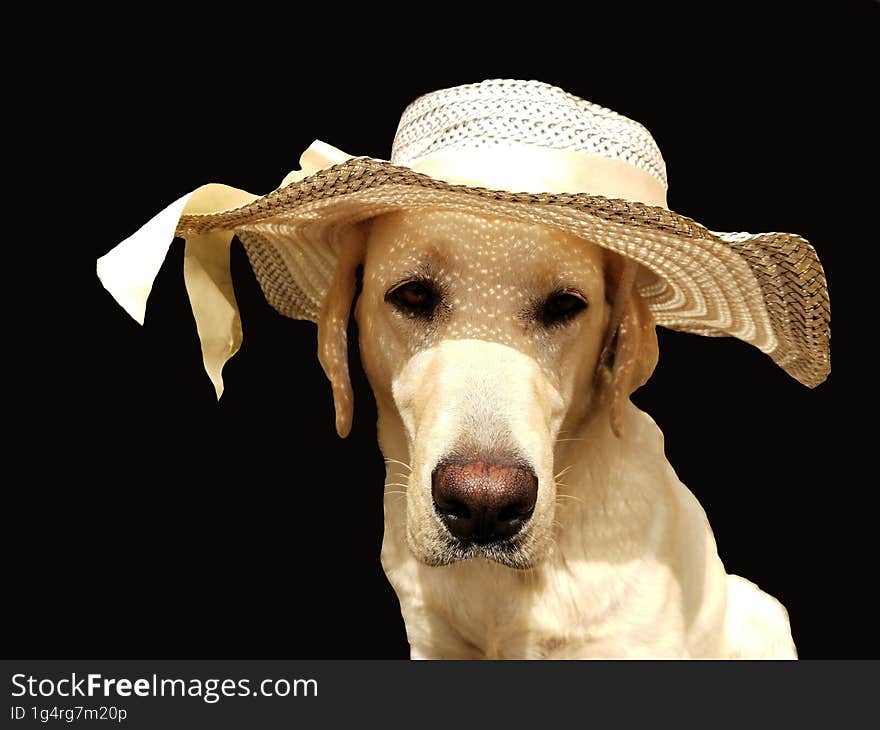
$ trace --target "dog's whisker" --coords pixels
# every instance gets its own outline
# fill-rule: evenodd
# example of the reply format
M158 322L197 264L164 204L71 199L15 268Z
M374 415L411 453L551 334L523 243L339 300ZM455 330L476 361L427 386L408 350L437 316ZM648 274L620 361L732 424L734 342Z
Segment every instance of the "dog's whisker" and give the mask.
M558 492L556 496L557 500L562 499L570 499L578 502L582 504L586 504L585 500L582 499L573 495L559 493Z
M397 486L409 489L409 485L404 483L386 483L385 485L386 487L390 486L392 487Z
M556 438L556 443L565 442L582 441L586 441L586 439L584 438L558 438L557 440Z
M563 469L558 473L554 476L554 480L558 481L560 477L561 477L575 466L572 464Z
M385 463L395 463L403 466L411 472L412 469L411 465L399 460L390 458L385 458Z

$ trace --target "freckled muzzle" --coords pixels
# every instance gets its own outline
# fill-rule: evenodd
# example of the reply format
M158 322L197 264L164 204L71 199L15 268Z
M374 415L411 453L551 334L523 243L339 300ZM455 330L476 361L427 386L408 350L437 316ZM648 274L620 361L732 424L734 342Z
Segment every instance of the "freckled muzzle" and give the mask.
M446 527L462 546L484 546L505 541L515 536L529 519L534 511L538 493L538 480L534 470L526 466L505 463L491 458L486 458L462 463L441 463L432 471L432 495L435 510Z

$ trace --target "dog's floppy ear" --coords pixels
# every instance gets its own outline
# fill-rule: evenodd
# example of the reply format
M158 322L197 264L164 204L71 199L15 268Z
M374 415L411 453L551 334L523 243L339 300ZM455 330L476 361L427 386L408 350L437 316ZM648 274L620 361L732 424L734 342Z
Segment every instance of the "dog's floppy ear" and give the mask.
M318 325L318 358L331 384L334 402L336 431L344 439L350 432L353 416L353 393L349 375L348 362L347 333L350 311L356 287L356 271L364 256L365 239L360 229L354 227L338 247L338 260L332 282L322 304Z
M615 321L619 322L615 330L607 332L606 345L598 363L599 376L606 389L606 397L610 398L610 412L611 428L616 436L622 436L622 410L625 402L633 392L648 380L656 366L659 354L655 322L647 305L632 284L636 269L619 255L606 251L605 275L606 299L612 309L610 327L614 327Z

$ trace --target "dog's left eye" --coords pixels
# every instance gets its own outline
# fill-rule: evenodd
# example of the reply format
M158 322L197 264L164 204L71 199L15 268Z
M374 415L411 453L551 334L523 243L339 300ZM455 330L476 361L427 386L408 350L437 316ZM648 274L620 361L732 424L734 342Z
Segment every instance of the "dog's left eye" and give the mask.
M385 299L404 312L422 317L431 318L440 300L440 294L436 286L428 280L412 280L399 285L386 293Z
M539 309L537 318L546 326L567 322L579 313L587 308L587 302L581 294L570 291L560 291L552 294L546 299Z

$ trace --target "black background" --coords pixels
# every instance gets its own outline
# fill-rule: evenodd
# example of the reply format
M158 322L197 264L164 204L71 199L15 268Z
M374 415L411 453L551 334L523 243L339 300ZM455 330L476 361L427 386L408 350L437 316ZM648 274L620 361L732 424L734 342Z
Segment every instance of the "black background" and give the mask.
M669 461L706 510L728 572L745 575L784 603L801 658L877 657L874 602L876 485L873 364L864 347L873 341L876 231L876 88L877 4L865 1L821 11L776 4L774 13L740 4L649 16L633 6L609 18L583 6L497 10L485 23L452 6L404 6L396 16L355 17L329 5L318 15L271 15L261 6L240 17L217 12L200 26L175 18L126 17L117 27L78 37L59 117L52 120L74 161L60 169L45 159L39 174L66 181L65 200L81 206L50 244L67 259L38 254L36 264L76 291L44 290L21 297L21 308L34 313L9 360L31 378L10 382L9 401L25 395L9 445L27 467L7 490L6 534L10 656L404 658L408 651L397 601L380 568L383 462L375 440L375 407L354 347L350 354L356 403L352 433L345 441L335 435L330 388L316 358L315 325L280 317L263 299L238 242L232 248L233 275L244 329L243 349L225 368L226 391L219 406L205 374L183 282L183 241L176 240L153 288L144 329L125 315L94 277L94 261L169 203L204 183L221 182L261 194L275 188L315 137L353 153L387 158L399 114L421 92L491 78L537 78L641 121L652 132L666 159L670 181L669 206L717 231L792 231L812 241L825 267L832 301L832 376L814 391L801 386L756 350L734 339L711 339L660 330L661 361L653 377L633 398L663 429ZM51 199L37 211L41 221L64 215Z

